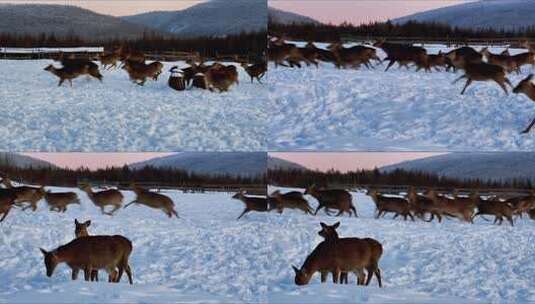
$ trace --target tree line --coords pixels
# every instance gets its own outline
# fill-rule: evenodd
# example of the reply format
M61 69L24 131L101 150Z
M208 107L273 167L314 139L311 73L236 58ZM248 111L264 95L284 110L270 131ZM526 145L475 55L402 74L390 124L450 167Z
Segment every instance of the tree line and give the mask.
M202 56L209 57L213 57L217 54L255 55L258 56L263 54L267 41L266 32L243 33L221 37L209 37L181 38L174 36L145 32L140 38L126 40L119 37L105 40L88 40L72 34L64 36L57 36L52 33L43 33L35 35L23 34L2 33L0 29L0 46L5 47L15 47L28 48L49 47L53 48L66 47L103 47L110 49L125 44L138 50L146 52L180 51L183 52L199 52Z
M511 188L520 189L532 189L532 182L528 179L523 179L501 180L497 179L491 180L486 180L474 178L470 179L464 179L440 176L434 173L415 171L408 171L401 169L397 169L387 172L376 169L370 170L357 170L344 173L334 170L327 171L327 172L303 170L269 169L267 178L268 183L275 186L304 188L313 184L322 186L345 185L385 185L389 186L410 185L421 187L464 188L495 189L500 188L507 189Z
M394 23L390 20L383 22L373 22L366 24L362 24L357 26L346 22L339 25L327 24L282 24L269 19L268 33L273 36L284 36L295 40L326 42L338 41L345 36L374 37L420 37L442 39L479 39L502 38L535 38L535 26L522 27L515 30L498 30L490 28L463 28L436 22L425 22L411 21L401 24Z

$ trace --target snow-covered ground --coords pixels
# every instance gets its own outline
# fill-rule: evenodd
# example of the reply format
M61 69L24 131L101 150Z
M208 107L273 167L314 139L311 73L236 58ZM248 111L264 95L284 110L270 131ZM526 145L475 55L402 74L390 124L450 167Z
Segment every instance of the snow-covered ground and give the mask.
M228 93L218 93L195 89L179 92L173 90L168 87L169 68L173 65L186 66L183 62L164 62L164 71L157 82L148 80L144 87L133 84L124 70L101 71L103 78L102 83L84 76L74 80L72 89L67 83L57 88L58 78L42 68L53 62L49 60L0 60L0 100L3 109L0 114L0 149L14 151L197 151L260 151L266 148L267 87L257 83L252 84L243 69L239 66L240 84L232 87Z
M281 215L274 213L248 213L240 221L235 220L242 210L243 204L225 193L186 194L170 191L165 193L173 198L181 219L169 219L161 212L139 206L122 209L113 217L101 215L83 193L78 193L83 203L62 214L48 212L42 201L37 212L15 210L0 226L0 302L9 303L107 302L112 303L182 302L187 303L352 303L356 301L370 303L534 302L535 298L534 284L535 266L532 260L534 253L535 223L525 219L516 222L515 227L491 225L479 219L475 226L451 220L441 224L372 218L374 207L369 198L360 193L353 194L361 218L348 217L308 216L300 212L286 211ZM378 240L384 245L384 255L380 262L385 288L379 289L375 280L367 287L356 286L354 276L350 277L351 285L320 284L318 275L306 287L295 286L291 264L301 265L307 255L322 239L317 235L320 220L331 224L338 220L342 222L339 232L341 236L368 236ZM93 221L88 231L93 234L122 234L132 241L134 247L130 262L134 276L134 285L130 286L124 277L120 284L106 284L104 272L100 273L101 282L71 281L69 268L64 265L58 266L52 278L46 277L42 255L38 248L52 249L71 240L74 234L74 218ZM133 194L125 190L125 203L133 199ZM308 197L311 205L316 206L314 199ZM53 192L67 190L52 187Z
M54 48L45 47L41 48L26 48L4 47L0 47L0 53L56 53L63 52L67 53L72 52L104 52L104 47L76 47Z
M408 70L395 66L385 73L386 63L370 70L365 68L338 70L332 64L321 63L319 69L313 66L300 69L281 67L275 69L273 63L269 67L269 92L270 100L269 149L282 151L289 150L440 150L444 151L495 150L533 150L535 146L535 133L519 134L535 116L535 106L526 96L513 94L506 96L497 84L489 82L474 82L463 95L459 95L466 80L451 84L462 72L415 72L415 68ZM530 66L523 66L521 75L509 74L509 78L514 85L535 70ZM426 45L429 54L436 54L439 50L446 51L453 49L438 45ZM493 53L501 52L505 48L491 47ZM526 50L510 49L512 55ZM385 53L379 50L378 55L385 59Z

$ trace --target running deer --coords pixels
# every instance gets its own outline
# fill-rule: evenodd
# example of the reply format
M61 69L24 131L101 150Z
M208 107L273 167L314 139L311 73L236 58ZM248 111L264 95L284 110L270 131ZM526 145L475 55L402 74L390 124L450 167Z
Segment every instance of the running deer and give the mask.
M180 218L174 208L175 206L173 201L167 196L147 190L137 185L131 185L132 191L136 194L136 198L131 202L125 205L124 209L133 204L137 204L146 206L150 208L157 209L162 211L170 218L173 216Z
M49 65L43 69L46 71L48 71L58 77L59 81L58 86L61 86L65 80L69 81L71 88L72 86L72 80L82 75L89 75L94 77L102 81L102 76L98 71L91 70L87 65L73 66L65 66L62 68L56 68L52 65Z
M75 238L86 237L84 236L89 236L88 230L87 229L91 224L91 220L88 220L83 223L80 223L76 218L75 221ZM117 280L117 276L118 272L115 269L110 276L109 274L108 282L114 282ZM98 270L92 270L90 278L91 281L99 281L98 278ZM129 264L127 267L130 268Z
M399 215L403 216L404 220L407 220L407 217L410 217L413 222L414 218L410 211L410 207L408 201L403 198L391 197L387 197L379 194L376 190L372 189L367 191L367 195L371 197L374 202L376 206L376 218L383 216L387 213L390 212L395 214L393 218L397 218Z
M102 214L112 215L121 207L123 199L124 198L121 192L115 189L104 190L98 192L94 192L89 184L82 184L79 188L86 193L89 198L93 203L93 204L101 209ZM105 207L109 205L115 207L109 212L105 212Z
M482 63L483 56L473 48L465 46L451 51L445 54L445 55L450 61L453 66L457 69L465 69L467 64L471 64Z
M308 42L306 46L304 47L306 48L313 51L318 54L317 59L324 62L332 63L338 68L340 67L336 58L333 52L319 48L316 47L313 42Z
M274 62L276 67L280 65L287 67L292 67L296 66L301 68L300 61L306 61L299 50L295 44L287 43L282 39L277 39L277 40L269 42L268 49L268 59ZM286 61L289 65L285 64Z
M358 217L356 209L352 202L352 196L348 191L339 189L320 190L314 185L309 186L304 193L306 195L308 194L312 196L317 200L319 204L314 213L315 216L321 208L325 208L325 212L329 215L329 209L336 209L340 211L335 216L339 216L346 212L350 215L353 213L355 217Z
M385 42L384 40L379 40L372 46L380 48L385 52L387 56L384 60L390 61L385 70L386 71L397 62L401 65L406 65L410 62L415 64L419 70L423 67L426 71L430 71L427 52L424 48L415 46L402 44L392 43Z
M271 197L274 201L275 208L282 214L284 209L297 209L301 210L306 214L312 214L312 209L309 204L307 200L304 198L302 193L293 191L283 194L278 190L271 194Z
M473 223L472 219L476 205L478 196L474 193L471 193L469 198L459 197L456 193L453 199L450 199L444 196L438 196L436 192L431 189L426 192L425 196L430 199L433 203L433 207L436 213L443 215L456 217L469 223Z
M62 192L52 193L50 190L46 191L42 189L44 196L45 200L49 207L50 211L64 212L67 210L67 206L71 204L76 204L80 205L80 201L76 193L72 192Z
M75 239L68 243L50 251L40 248L43 255L46 269L46 276L51 277L57 265L61 263L65 263L72 269L72 280L76 280L80 270L84 270L84 279L89 282L93 270L97 270L104 269L110 277L114 276L114 272L118 269L118 273L114 282L119 282L124 272L126 272L130 284L133 284L131 269L129 265L129 257L133 249L132 244L128 239L120 235L108 236L83 236Z
M381 243L374 239L370 238L361 239L365 241L369 244L371 251L371 258L367 266L365 267L368 273L368 276L365 282L365 275L361 268L356 274L358 279L357 282L358 285L369 285L370 282L374 274L375 274L378 281L379 287L382 287L381 277L379 265L379 261L383 253L383 248ZM323 229L317 233L322 237L328 242L335 241L340 239L338 234L336 230L339 226L340 222L334 223L336 224L330 226L322 222L320 224ZM348 284L348 277L346 272L341 272L340 283ZM321 276L324 276L323 272Z
M3 215L0 219L0 223L3 222L9 213L11 209L15 204L15 202L17 198L17 194L13 191L9 189L1 189L0 187L0 215Z
M317 245L315 249L307 257L300 269L292 265L295 275L295 284L300 286L308 284L315 273L318 272L322 273L322 283L326 278L326 273L333 273L333 283L339 283L341 272L350 272L357 273L358 277L362 280L362 270L370 265L372 258L372 251L368 242L362 239L356 238L343 238L329 241L324 241Z
M17 196L15 203L16 205L20 205L23 203L27 203L29 204L21 209L24 210L31 208L33 212L37 210L37 203L43 198L44 194L42 189L36 187L26 186L14 186L11 181L9 177L5 176L2 178L2 182L6 188L14 192Z
M517 73L521 73L521 67L524 65L531 65L534 69L535 67L535 53L531 52L525 52L527 53L523 53L517 54L512 56L512 61L513 59L517 68Z
M121 45L115 52L118 54L120 59L123 63L123 64L127 61L128 61L145 64L145 54L142 52L131 48L125 45Z
M442 219L441 214L435 209L434 202L430 199L424 196L418 195L414 187L410 186L407 193L407 198L410 208L410 209L415 216L425 221L430 222L436 217L440 223ZM425 220L425 216L428 212L431 216L429 220Z
M532 81L534 75L532 74L531 74L524 79L513 89L513 93L518 94L524 94L534 102L535 102L535 85ZM531 129L535 123L535 117L531 122L526 129L524 129L521 133L526 134L524 133L529 133Z
M448 71L452 68L455 68L451 62L451 60L441 51L440 50L438 54L429 54L428 56L428 60L429 68L433 68L437 71L440 71L439 67L444 67L446 71Z
M173 89L178 91L182 91L186 89L186 84L183 72L181 71L177 71L178 67L179 66L173 66L169 71L171 74L168 80L168 86Z
M369 68L371 60L381 61L379 57L376 54L376 50L372 48L364 46L355 46L348 48L343 47L342 43L333 43L327 47L334 55L337 61L337 66L345 67L349 66L357 68L362 64Z
M453 83L455 83L464 78L467 78L466 84L460 94L463 95L468 86L474 81L495 81L502 89L508 96L508 92L505 84L507 84L512 87L513 87L511 83L507 77L505 71L503 67L497 65L485 63L467 63L464 68L465 74L456 79Z
M266 62L262 62L251 64L245 62L241 62L242 67L246 72L249 76L251 80L251 84L255 78L260 84L261 82L262 84L261 79L265 74L267 71L267 64Z
M511 226L514 226L513 220L512 215L513 217L513 208L508 204L503 202L492 200L484 200L479 197L478 196L478 200L476 204L477 208L477 212L473 216L474 219L477 216L489 215L493 215L495 217L494 224L499 223L497 224L501 225L503 221L504 216L509 222Z
M515 61L512 56L499 54L495 54L491 53L488 49L488 47L484 47L480 52L487 59L487 63L497 65L503 67L506 72L510 73L514 71L518 72L518 68Z
M101 63L102 68L108 70L112 68L116 68L117 67L117 63L120 59L120 54L116 51L113 52L98 54L98 58Z
M245 208L238 218L236 219L238 220L244 215L249 212L253 211L260 212L265 212L269 211L269 208L268 203L266 198L255 197L247 196L245 195L245 191L241 190L239 190L241 191L232 196L233 199L236 199L241 201L245 204Z
M158 80L158 76L162 73L163 64L157 61L149 64L142 63L134 61L126 60L124 63L123 69L125 69L129 75L131 81L141 86L145 84L147 78L150 78L154 80Z
M510 198L504 201L506 202L503 202L509 205L513 208L513 215L518 216L522 218L524 213L528 213L531 209L535 208L535 194L533 191L527 196L523 196Z

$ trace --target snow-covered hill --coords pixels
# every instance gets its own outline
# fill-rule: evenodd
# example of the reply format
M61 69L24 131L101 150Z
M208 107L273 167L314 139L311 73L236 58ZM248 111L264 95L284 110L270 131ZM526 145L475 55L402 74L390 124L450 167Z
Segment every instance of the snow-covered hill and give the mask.
M55 165L46 161L25 155L17 153L9 152L0 152L0 164L23 168L33 167L34 168L44 168L55 167Z
M210 0L179 11L158 11L123 17L124 20L153 28L161 31L168 32L184 37L211 36L223 36L231 34L238 34L244 32L266 31L267 27L267 4L266 0Z
M319 24L320 22L310 17L305 16L298 14L278 9L272 7L268 7L268 15L271 20L276 23L283 24L293 24L291 23L300 24Z
M445 23L454 26L468 28L491 28L499 30L503 29L512 30L534 26L535 4L532 0L482 0L426 11L407 16L393 20L396 23L404 23L410 20L414 20L422 22L436 22Z
M142 36L144 31L148 30L146 27L128 22L116 17L99 14L89 10L74 6L63 5L39 4L0 4L0 28L3 33L38 35L42 33L48 34L52 33L57 37L65 36L73 34L80 37L88 39L108 39L120 37L124 39L130 39Z
M131 165L132 168L139 168L147 166L181 169L190 172L213 175L221 175L225 174L237 176L256 176L266 174L267 158L267 152L184 152L171 155L152 159Z
M267 163L268 169L275 169L294 170L308 170L307 168L299 164L290 161L275 157L268 156L268 160Z

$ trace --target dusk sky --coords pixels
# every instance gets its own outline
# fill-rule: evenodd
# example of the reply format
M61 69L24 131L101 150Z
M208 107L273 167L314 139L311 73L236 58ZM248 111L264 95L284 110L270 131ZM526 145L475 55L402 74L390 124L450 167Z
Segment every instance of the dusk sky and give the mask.
M92 169L104 168L107 166L122 166L125 164L129 164L150 159L151 158L159 157L169 155L175 153L51 153L35 152L33 153L22 153L22 154L47 161L61 167L65 167L73 169L76 169L83 166Z
M277 0L268 0L268 5L273 7L311 17L321 22L338 24L347 21L357 25L377 21L384 21L431 9L459 4L468 1L464 0L344 0Z
M287 152L282 153L269 153L269 155L275 157L287 160L304 166L310 169L324 171L334 169L343 172L360 169L370 169L398 163L404 161L417 159L436 155L445 154L443 153L419 152L327 152L323 153L319 152Z
M188 0L148 0L144 1L136 0L41 0L0 0L0 3L25 4L31 3L46 4L59 4L77 6L91 10L102 14L118 16L134 15L135 14L151 11L166 11L181 10L194 5L206 1L204 0L198 0L194 1Z

